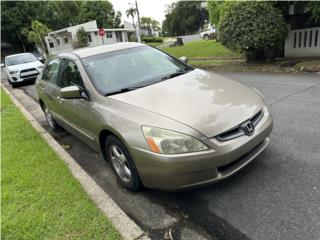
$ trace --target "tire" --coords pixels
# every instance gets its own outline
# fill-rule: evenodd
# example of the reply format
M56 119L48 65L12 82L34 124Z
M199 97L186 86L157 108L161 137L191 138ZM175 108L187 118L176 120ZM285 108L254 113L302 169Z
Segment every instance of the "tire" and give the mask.
M43 104L42 108L46 118L48 124L50 129L54 131L58 131L59 127L58 125L52 116L49 110L45 104Z
M141 184L137 170L131 156L126 147L115 135L111 135L106 138L105 143L105 155L107 159L110 163L119 181L123 187L131 191L138 191L141 186Z
M205 40L209 40L209 35L205 34L207 35L204 35L203 39Z
M16 88L20 85L18 84L20 83L12 82L9 80L8 79L9 84L13 87L11 88Z

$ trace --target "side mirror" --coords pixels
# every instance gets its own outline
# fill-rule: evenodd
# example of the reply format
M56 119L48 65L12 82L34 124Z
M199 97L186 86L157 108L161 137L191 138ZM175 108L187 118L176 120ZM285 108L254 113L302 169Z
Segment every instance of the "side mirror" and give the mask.
M84 96L82 96L80 88L77 86L70 86L62 88L60 90L61 97L67 99L81 98Z
M179 60L185 63L189 62L188 61L188 58L185 56L183 56L179 58Z

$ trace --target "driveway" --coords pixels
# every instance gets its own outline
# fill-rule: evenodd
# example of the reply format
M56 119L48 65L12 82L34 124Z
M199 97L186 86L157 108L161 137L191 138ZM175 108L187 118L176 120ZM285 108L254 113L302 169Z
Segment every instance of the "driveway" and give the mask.
M120 187L115 178L108 163L104 162L100 156L70 134L63 132L54 135L61 144L70 144L71 148L67 150L106 192L117 202L119 206L145 230L149 233L152 239L163 239L165 234L171 231L174 239L237 239L282 240L291 239L316 240L320 239L320 103L320 74L269 74L247 73L231 73L221 72L221 74L254 87L261 91L270 105L274 119L274 128L269 147L249 165L237 174L225 181L200 189L177 193L169 193L146 189L138 193L131 193ZM37 114L35 103L22 103L34 114L41 124L46 125L43 114ZM34 97L34 87L29 85L21 88L28 94Z

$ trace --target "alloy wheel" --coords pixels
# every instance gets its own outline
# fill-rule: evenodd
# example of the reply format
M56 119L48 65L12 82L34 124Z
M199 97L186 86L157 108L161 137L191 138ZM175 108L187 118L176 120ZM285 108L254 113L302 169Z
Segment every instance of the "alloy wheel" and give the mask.
M123 181L127 183L131 181L131 178L132 174L128 164L127 158L126 157L119 147L118 147L115 145L111 145L109 149L109 152L112 163L117 174L121 179Z

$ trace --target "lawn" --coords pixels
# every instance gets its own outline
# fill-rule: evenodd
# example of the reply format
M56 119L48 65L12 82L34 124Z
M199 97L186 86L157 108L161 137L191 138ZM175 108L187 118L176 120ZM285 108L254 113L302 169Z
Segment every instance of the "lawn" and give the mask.
M97 208L84 191L81 186L73 177L64 163L33 128L23 116L1 88L1 115L2 119L1 132L2 139L1 150L2 157L1 166L2 173L1 180L1 208L2 212L1 219L1 234L3 239L115 239L120 239L120 235L113 227L111 223Z
M170 47L168 47L161 49L176 57L186 56L187 57L191 59L201 58L232 57L240 57L242 56L238 53L227 49L222 45L214 40L204 41L206 40L199 40L190 42L184 44L184 46Z

